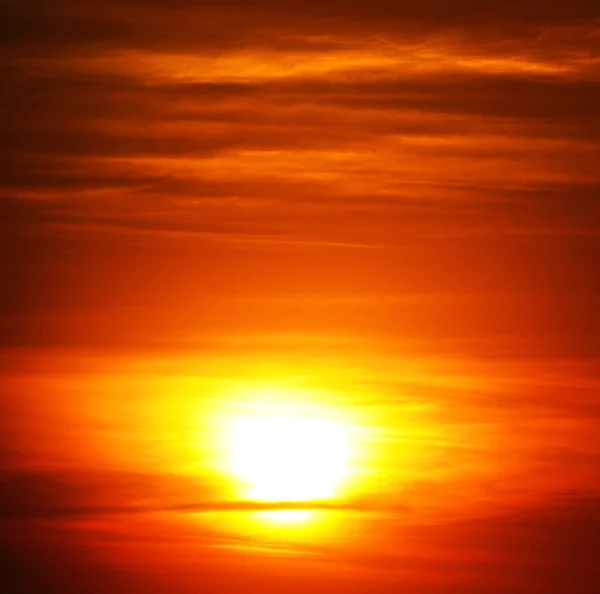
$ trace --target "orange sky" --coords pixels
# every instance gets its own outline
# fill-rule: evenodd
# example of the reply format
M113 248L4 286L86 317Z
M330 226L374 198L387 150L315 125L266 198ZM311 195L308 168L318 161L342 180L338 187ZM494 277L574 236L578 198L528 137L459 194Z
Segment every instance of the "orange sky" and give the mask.
M0 30L3 57L1 206L2 282L0 429L0 546L11 562L8 592L127 593L399 592L414 594L591 594L600 590L595 558L599 543L600 293L600 150L600 19L597 2L408 2L385 0L241 2L166 1L10 0L3 3ZM284 402L297 400L347 424L353 450L347 482L333 500L270 504L246 498L222 460L223 422L264 396ZM310 521L284 525L260 514L274 507L311 509Z

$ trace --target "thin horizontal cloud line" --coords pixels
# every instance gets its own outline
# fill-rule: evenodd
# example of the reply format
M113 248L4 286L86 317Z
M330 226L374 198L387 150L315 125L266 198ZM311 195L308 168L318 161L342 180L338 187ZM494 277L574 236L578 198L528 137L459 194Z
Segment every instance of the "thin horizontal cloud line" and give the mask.
M129 227L125 225L106 225L90 223L46 223L34 222L28 224L31 236L39 237L45 235L50 237L54 236L89 239L92 235L98 239L115 237L148 238L158 242L163 239L182 240L195 240L216 243L268 245L275 245L279 247L302 248L331 248L369 250L391 250L399 248L393 245L332 241L304 238L259 232L255 233L242 233L225 230L221 232L216 231L171 229L154 227L146 228ZM27 236L26 228L20 227L19 236Z
M37 507L9 509L0 510L0 517L6 520L45 519L59 518L63 519L89 516L128 515L163 513L187 513L191 514L217 512L241 512L313 510L372 512L409 510L400 506L370 504L362 501L351 501L345 502L324 500L302 501L263 502L246 500L220 501L197 502L169 505L76 506Z

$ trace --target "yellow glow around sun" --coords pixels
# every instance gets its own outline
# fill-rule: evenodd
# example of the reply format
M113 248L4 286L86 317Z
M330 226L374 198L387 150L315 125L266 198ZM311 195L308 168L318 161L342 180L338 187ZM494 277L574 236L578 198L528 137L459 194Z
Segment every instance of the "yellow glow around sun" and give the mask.
M263 413L240 418L232 424L229 469L248 486L247 496L252 499L265 502L288 501L297 502L332 498L346 473L349 453L344 427L328 419L305 415Z

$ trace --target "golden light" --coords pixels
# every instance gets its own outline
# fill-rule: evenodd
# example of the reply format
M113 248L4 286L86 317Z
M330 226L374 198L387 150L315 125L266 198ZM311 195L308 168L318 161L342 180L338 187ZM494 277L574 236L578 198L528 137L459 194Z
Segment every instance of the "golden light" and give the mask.
M343 426L331 420L307 415L262 413L237 419L232 425L229 469L248 486L247 497L257 501L273 502L288 501L296 502L329 499L336 496L336 491L347 472L349 447ZM268 512L274 516L289 521L305 516L286 510L286 513Z
M256 513L259 517L279 523L290 524L296 524L305 522L313 517L315 511L300 509L291 509L287 510L273 510L263 511Z

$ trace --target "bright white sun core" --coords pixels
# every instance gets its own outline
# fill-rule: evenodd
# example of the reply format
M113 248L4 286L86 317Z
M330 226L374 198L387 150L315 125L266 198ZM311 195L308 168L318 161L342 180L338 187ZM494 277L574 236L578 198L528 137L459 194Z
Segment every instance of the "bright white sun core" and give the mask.
M268 502L297 502L335 498L338 489L347 471L349 452L344 426L327 419L306 415L282 414L258 414L240 417L231 425L229 467L232 472L247 485L247 497L252 500Z

